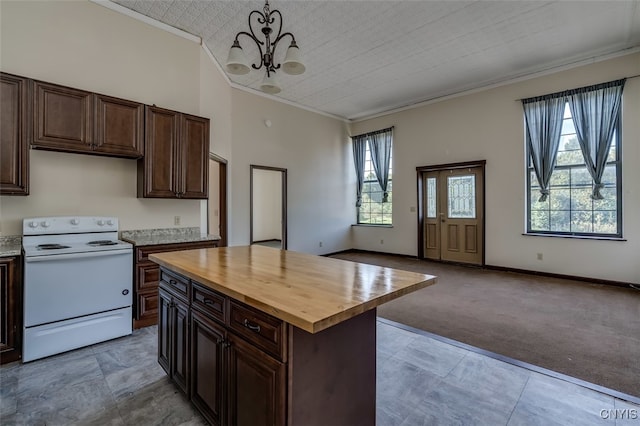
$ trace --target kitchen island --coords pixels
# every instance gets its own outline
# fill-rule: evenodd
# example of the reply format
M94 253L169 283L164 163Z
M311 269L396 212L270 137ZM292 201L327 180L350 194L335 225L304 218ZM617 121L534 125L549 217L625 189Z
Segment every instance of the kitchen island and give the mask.
M239 247L203 249L154 254L149 258L160 265L159 362L210 423L225 425L375 425L376 349L376 306L436 283L434 276L258 246Z

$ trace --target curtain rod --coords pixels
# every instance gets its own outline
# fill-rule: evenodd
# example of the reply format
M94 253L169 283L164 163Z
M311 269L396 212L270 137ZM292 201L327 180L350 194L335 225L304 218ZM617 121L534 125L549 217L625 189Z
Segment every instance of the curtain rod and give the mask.
M628 79L626 80L640 77L640 74L639 74L628 77L625 77L618 79L619 80ZM514 100L516 102L522 102L523 100L538 97L536 96L532 97L522 98ZM567 91L566 89L565 91L555 92L558 93L562 93ZM590 85L588 86L584 86L587 87L592 86ZM576 90L574 89L568 89L571 90ZM547 96L545 95L540 95L543 96ZM613 80L613 81L617 81L617 80Z
M349 136L352 138L361 137L370 136L381 133L389 131L394 129L395 126L391 126L391 127L374 131L361 134L357 135Z

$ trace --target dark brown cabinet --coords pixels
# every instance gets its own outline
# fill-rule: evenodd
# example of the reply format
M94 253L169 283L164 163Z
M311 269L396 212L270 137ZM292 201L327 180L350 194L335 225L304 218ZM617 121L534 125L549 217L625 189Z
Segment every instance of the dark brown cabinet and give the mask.
M208 195L209 119L185 114L152 106L146 106L145 115L145 157L138 162L138 196L148 198L175 198L206 199Z
M197 283L161 268L160 295L158 361L209 422L214 425L236 425L241 426L286 425L286 329L282 321L242 304ZM170 366L176 363L176 354L182 354L182 346L169 343L181 334L182 323L176 316L181 302L180 294L190 294L190 303L182 311L190 312L190 339L182 341L189 345L187 350L190 362L184 369L190 370L189 391L184 390L184 381ZM236 333L230 322L233 309L231 305L241 309L244 316L239 322L251 334L241 335ZM257 343L278 342L271 353L265 352ZM189 287L184 289L187 281Z
M191 318L191 365L192 369L191 386L191 401L211 424L218 425L223 425L223 416L226 410L224 406L225 383L224 379L225 371L225 358L224 360L226 330L210 318L192 309Z
M33 140L32 144L33 148L51 149L78 152L90 152L93 144L93 134L92 93L81 90L38 81L34 81L33 92L34 117L33 124Z
M139 328L157 324L158 318L159 301L158 296L158 285L160 277L160 269L157 264L149 260L148 256L153 253L157 253L202 248L210 248L217 247L218 242L214 240L210 241L203 241L180 243L152 245L136 245L134 249L134 293L133 297L134 303L134 328ZM135 241L128 241L131 242L135 244Z
M170 285L168 287L164 281L159 289L159 316L158 345L158 361L165 371L185 394L189 395L190 387L189 356L189 305L179 292L174 292ZM166 279L177 279L171 276Z
M20 359L22 348L21 344L22 330L22 296L20 273L20 257L8 257L6 258L0 258L0 364L11 362Z
M101 153L118 156L134 158L140 158L144 152L144 104L99 94L95 94L95 136L93 148L94 153Z
M226 423L241 426L266 425L285 425L285 408L286 382L285 365L242 339L230 334L228 338L228 402L229 410Z
M140 158L143 154L144 109L143 104L72 88L34 80L33 87L33 138L32 147L40 149L131 158Z
M29 174L28 170L29 162L28 112L29 106L28 89L29 79L0 72L0 195L29 195Z

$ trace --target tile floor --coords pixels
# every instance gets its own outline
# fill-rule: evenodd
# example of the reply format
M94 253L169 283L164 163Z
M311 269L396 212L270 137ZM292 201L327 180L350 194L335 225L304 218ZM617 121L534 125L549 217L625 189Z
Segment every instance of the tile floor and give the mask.
M378 321L378 377L377 422L378 426L409 425L629 425L640 426L640 406L568 382L519 367L384 322ZM14 363L0 368L0 421L1 425L203 425L204 421L183 396L168 380L156 361L156 327L135 330L133 335L25 364Z

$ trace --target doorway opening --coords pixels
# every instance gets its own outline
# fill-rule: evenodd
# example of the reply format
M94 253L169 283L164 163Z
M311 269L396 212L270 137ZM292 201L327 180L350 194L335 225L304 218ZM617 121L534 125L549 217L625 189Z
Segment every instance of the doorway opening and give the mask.
M287 250L287 169L274 167L251 165L250 170L250 243Z
M209 197L207 201L207 233L213 235L219 235L220 239L218 245L220 247L226 247L228 243L227 229L227 161L223 158L211 153L209 155Z
M418 203L418 258L467 264L484 265L485 230L485 191L484 180L486 160L470 162L417 167Z

